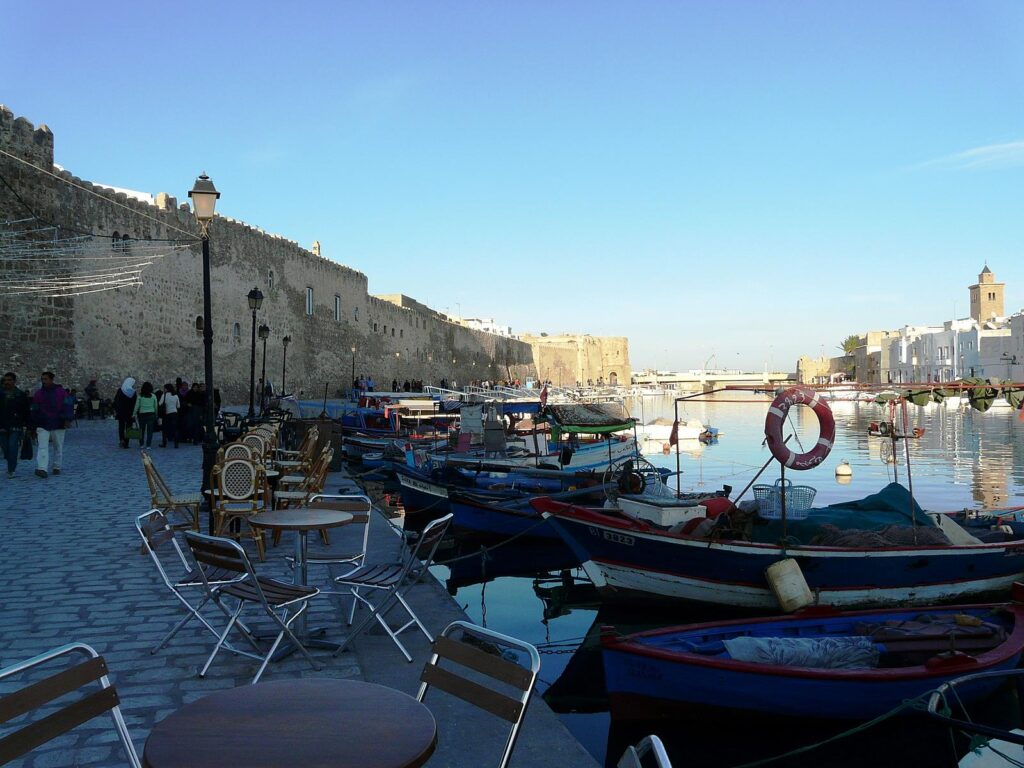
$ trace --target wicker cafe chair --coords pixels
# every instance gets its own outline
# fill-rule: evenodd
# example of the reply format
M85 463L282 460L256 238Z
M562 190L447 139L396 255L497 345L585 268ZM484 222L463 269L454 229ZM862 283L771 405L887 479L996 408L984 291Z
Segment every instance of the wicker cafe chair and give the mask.
M509 761L540 669L540 659L537 649L530 644L463 621L455 621L449 625L433 643L432 654L421 673L421 684L416 699L422 703L429 688L436 688L484 710L510 723L510 730L498 767L505 768ZM513 661L509 657L518 658L528 657L529 668Z
M450 514L430 522L418 538L414 546L402 562L367 565L363 564L349 572L335 578L335 583L348 588L353 598L353 603L348 622L352 624L357 602L365 605L370 611L348 634L341 646L335 652L336 656L376 620L390 637L408 661L412 662L412 657L398 636L408 628L415 626L433 643L433 637L412 609L404 596L420 579L432 564L438 547L452 520L454 514ZM391 627L384 617L396 603L402 606L410 618L407 622L397 629ZM373 603L364 592L382 594L379 602Z
M164 584L185 609L186 614L150 652L154 654L161 649L184 627L195 618L214 636L219 636L219 632L199 613L210 600L208 595L194 606L184 594L189 591L202 590L204 586L202 577L189 563L176 536L176 531L170 524L162 510L153 509L137 517L136 528L143 542L143 550L150 556ZM217 586L240 578L238 574L220 569L208 569L206 575L210 583ZM240 623L239 628L256 650L260 650L245 625ZM230 613L219 603L214 603L229 619ZM161 556L164 552L171 566L166 566ZM172 566L177 576L173 579L168 571ZM226 645L231 652L236 652L232 646Z
M108 668L103 658L90 646L82 643L71 643L0 670L0 682L73 654L81 654L87 657L83 662L6 694L0 700L0 725L38 710L44 710L46 714L20 726L0 739L0 765L7 764L99 715L110 712L120 741L129 765L135 768L142 767L119 706L119 697L108 677ZM99 689L57 706L52 703L77 691L83 691L90 683L98 683Z
M187 515L190 527L194 530L200 530L200 508L203 501L202 493L181 495L173 493L156 468L148 452L143 450L140 454L151 496L151 507L171 512L183 512Z
M643 738L635 747L629 745L617 764L617 768L644 768L648 766L655 768L673 768L664 746L659 737L655 735L650 735Z
M271 658L285 636L303 654L316 671L320 666L292 632L291 625L307 608L309 599L320 593L318 589L257 576L251 562L242 547L233 540L215 537L190 531L185 536L203 582L207 597L219 602L224 597L236 599L238 604L199 675L203 678L221 648L247 603L260 605L264 612L280 629L251 683L258 682ZM210 581L206 574L206 568L223 569L243 577L237 580L217 585ZM260 656L238 651L259 660Z
M308 471L309 467L316 458L316 448L319 442L319 429L314 426L309 428L298 451L289 451L277 450L278 455L292 457L287 459L275 459L275 466L282 471Z
M253 460L261 464L264 462L267 454L267 443L264 436L251 431L241 438L241 442L248 446L252 452Z
M220 464L229 459L243 459L251 462L254 460L250 446L240 442L233 442L219 447L215 463Z
M211 484L217 489L212 506L216 522L215 535L220 536L235 520L248 526L249 534L254 541L261 561L265 559L265 548L262 533L248 525L248 518L266 509L266 488L264 471L261 465L242 459L229 459L214 467L211 474Z

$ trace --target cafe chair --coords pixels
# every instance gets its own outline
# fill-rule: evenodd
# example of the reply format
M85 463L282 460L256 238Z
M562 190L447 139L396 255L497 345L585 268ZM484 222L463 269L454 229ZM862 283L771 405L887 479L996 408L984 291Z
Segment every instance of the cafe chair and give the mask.
M200 508L203 501L202 493L190 494L174 494L156 468L148 452L144 450L140 454L151 496L151 506L157 509L176 513L181 512L187 516L189 526L194 530L200 530Z
M0 684L5 692L0 701L0 726L34 712L38 716L16 724L15 730L0 729L5 734L0 740L0 765L8 764L38 747L109 711L129 765L133 768L142 768L119 705L119 697L108 676L108 668L103 658L91 647L83 643L70 643L0 670ZM10 691L5 681L57 660L77 654L85 655L86 660L71 667L64 668L45 678L36 680L15 691ZM75 692L84 694L58 705L53 703Z
M643 738L636 746L629 746L617 764L617 768L672 768L669 758L662 742L658 736L650 735Z
M320 593L317 588L297 585L257 575L242 546L233 540L187 531L185 537L203 582L206 596L218 602L225 597L236 599L238 604L199 675L203 678L247 604L257 604L280 630L272 643L251 683L256 685L280 643L286 637L317 671L320 667L292 631L291 624L307 610L310 599ZM217 584L208 579L204 566L234 573L243 578L225 583ZM243 655L259 659L259 655L235 650Z
M347 588L354 599L348 621L351 627L358 604L365 605L369 610L368 614L350 631L342 644L333 654L337 655L376 620L397 646L408 662L412 661L411 655L399 638L400 634L414 625L433 643L433 637L415 613L405 598L405 594L416 584L432 565L437 549L453 518L453 514L449 514L429 523L403 561L395 563L361 565L349 572L335 578L335 583ZM397 629L388 624L384 616L398 603L409 616L409 620ZM365 593L380 595L379 601L374 604Z
M241 442L249 447L253 457L253 461L262 464L265 460L267 453L267 443L264 436L255 432L250 432L241 437Z
M307 557L307 565L346 565L352 567L361 566L365 560L368 544L371 514L373 510L372 502L367 495L349 495L316 493L310 496L306 506L311 509L328 509L349 512L352 516L352 521L346 526L346 530L356 525L363 525L363 532L361 546L342 553L312 554ZM294 557L285 556L290 563L294 563Z
M421 674L421 685L415 698L422 703L428 690L435 688L484 710L510 723L510 729L498 767L505 768L510 760L540 668L540 659L537 649L531 644L464 621L454 621L433 641L432 654ZM528 667L516 661L528 661Z
M247 461L253 461L253 455L250 447L242 442L232 442L218 448L216 463L220 464L229 459L243 459Z
M215 534L221 537L234 521L238 521L240 527L244 523L249 529L249 534L254 541L260 561L265 560L265 547L262 533L248 525L248 518L266 509L266 482L262 466L244 459L231 459L214 466L211 474L211 486L217 491L213 496L212 509L216 520Z
M210 600L208 593L195 605L186 597L186 593L204 589L204 582L197 570L192 568L180 545L174 528L160 509L153 509L136 517L136 527L143 543L143 549L151 558L164 584L185 609L186 614L150 652L154 654L166 646L178 632L194 619L199 621L216 638L220 633L199 613ZM206 575L211 585L218 586L241 578L239 574L219 568L206 570ZM238 621L239 629L257 652L261 650L244 624ZM161 556L164 552L178 575L173 579ZM230 612L217 601L216 606L230 619ZM234 647L226 643L228 650L235 653Z

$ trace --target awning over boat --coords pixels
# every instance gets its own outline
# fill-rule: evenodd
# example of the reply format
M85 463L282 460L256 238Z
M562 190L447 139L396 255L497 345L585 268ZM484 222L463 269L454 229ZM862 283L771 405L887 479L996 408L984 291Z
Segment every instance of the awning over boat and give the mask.
M607 434L632 429L636 421L631 418L620 403L604 403L584 403L549 405L541 411L538 421L546 421L551 425L553 436L556 440L560 432L592 434Z

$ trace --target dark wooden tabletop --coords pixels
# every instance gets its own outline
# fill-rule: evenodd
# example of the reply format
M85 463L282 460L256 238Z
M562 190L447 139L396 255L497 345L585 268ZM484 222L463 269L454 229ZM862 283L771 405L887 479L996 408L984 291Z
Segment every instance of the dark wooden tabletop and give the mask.
M436 746L436 724L429 710L413 698L397 690L358 681L329 679L298 679L263 683L216 692L185 706L156 725L145 743L143 768L224 768L232 765L253 768L413 768L424 765Z
M304 507L262 512L249 518L248 522L252 527L271 530L294 531L304 531L342 526L352 521L353 515L349 512L330 509L317 509Z

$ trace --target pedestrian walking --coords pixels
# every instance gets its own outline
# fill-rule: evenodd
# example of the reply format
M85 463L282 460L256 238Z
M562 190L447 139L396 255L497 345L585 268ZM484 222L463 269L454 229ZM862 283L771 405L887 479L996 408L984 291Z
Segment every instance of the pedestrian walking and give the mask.
M152 383L146 380L142 386L139 394L136 399L133 412L133 416L137 419L141 433L140 440L140 446L151 447L153 434L158 414L158 401L154 393Z
M201 421L205 399L200 391L200 385L197 383L193 383L185 399L188 409L186 431L185 435L187 440L195 444L200 444L202 441L201 428Z
M96 416L101 416L100 405L100 397L96 379L92 378L84 389L86 400L87 417L90 421Z
M178 422L180 406L180 399L175 390L174 385L167 383L159 403L163 411L162 420L162 438L161 447L165 447L172 441L175 449L179 447Z
M124 449L129 447L128 439L126 433L131 426L134 418L134 411L137 394L135 390L135 379L127 376L115 396L113 405L118 424L118 436L120 444Z
M7 472L9 479L14 477L26 430L29 424L30 402L27 394L16 387L17 375L11 371L3 375L0 387L0 447L7 464Z
M67 413L66 400L68 393L63 387L55 383L53 372L45 371L41 376L41 386L33 395L31 408L32 422L37 434L38 444L36 457L37 467L35 474L42 478L47 478L50 467L50 445L53 444L53 453L52 474L58 476L61 472L65 427L69 419Z

